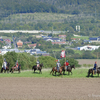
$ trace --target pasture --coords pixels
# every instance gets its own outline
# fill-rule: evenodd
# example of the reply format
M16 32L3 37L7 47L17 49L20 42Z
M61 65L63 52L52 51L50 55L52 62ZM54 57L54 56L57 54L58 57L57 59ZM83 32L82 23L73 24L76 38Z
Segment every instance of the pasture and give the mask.
M7 74L9 73L2 73L1 72L0 77L36 77L49 78L61 78L61 74L60 77L58 72L57 75L57 76L50 74L51 69L42 69L42 74L39 74L39 72L37 69L35 74L32 70L27 70L21 71L21 73L16 72L18 71L14 71L14 73L10 74L12 73ZM63 78L87 78L88 69L86 68L75 68L77 69L72 69L73 74L71 75L72 74L68 75L68 72L65 72L65 75L63 75ZM97 77L97 75L94 75L94 77Z
M57 76L53 75L50 75L51 68L49 69L42 69L42 74L39 74L39 71L35 71L37 72L35 73L34 74L32 70L24 70L19 73L16 71L13 72L15 73L0 73L0 100L100 100L100 76L94 75L94 77L86 77L89 68L86 67L82 68L84 67L80 68L72 69L73 74L71 75L67 75L67 72L65 72L65 76L64 74L62 79L57 72ZM86 63L81 60L82 61L81 64L83 64ZM85 61L89 62L86 60L85 60ZM88 64L87 62L86 64ZM94 61L93 62L94 64Z

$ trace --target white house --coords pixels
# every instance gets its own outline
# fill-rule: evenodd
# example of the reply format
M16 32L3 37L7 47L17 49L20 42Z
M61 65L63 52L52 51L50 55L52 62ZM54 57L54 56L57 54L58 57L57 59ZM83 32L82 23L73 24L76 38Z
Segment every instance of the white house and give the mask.
M81 47L77 47L78 50L86 50L84 51L88 50L92 51L93 50L99 49L100 46L97 46L88 45Z

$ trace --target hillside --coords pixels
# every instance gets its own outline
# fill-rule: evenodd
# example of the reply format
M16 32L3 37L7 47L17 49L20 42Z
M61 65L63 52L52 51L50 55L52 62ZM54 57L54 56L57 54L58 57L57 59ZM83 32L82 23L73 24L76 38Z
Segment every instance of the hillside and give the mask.
M80 13L87 14L95 14L95 13L99 14L100 12L99 8L100 10L100 5L99 7L100 3L100 0L38 0L36 1L43 2L44 3L53 5L59 9L65 10L69 13L74 14L82 14Z
M100 0L95 0L97 1L93 0L28 0L30 1L24 0L0 0L1 4L0 2L0 18L9 16L10 14L23 13L29 13L40 12L44 12L51 13L49 12L55 13L59 13L74 14L84 14L94 16L98 18L99 18L100 14L100 5L99 7L100 3Z
M100 10L99 12L100 6L100 1L99 0L93 1L95 0L62 0L64 1L58 0L28 0L30 1L24 0L0 0L0 30L8 30L12 29L17 30L54 30L67 31L71 33L69 34L78 34L91 36L94 35L99 36L100 34ZM76 32L76 25L80 25L81 30L80 32Z

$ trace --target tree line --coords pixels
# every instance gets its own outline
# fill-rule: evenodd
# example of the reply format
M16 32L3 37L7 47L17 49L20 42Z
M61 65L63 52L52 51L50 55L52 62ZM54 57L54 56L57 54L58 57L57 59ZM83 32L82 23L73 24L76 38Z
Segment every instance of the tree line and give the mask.
M21 65L21 69L23 70L32 69L33 65L36 65L36 61L37 59L41 62L39 63L43 63L44 67L45 68L49 68L56 67L56 62L57 64L56 60L58 60L53 57L49 56L41 56L37 58L34 56L30 55L26 53L19 53L11 52L7 52L6 54L2 56L1 54L0 57L0 69L1 69L3 62L4 57L8 63L9 61L10 65L10 68L14 66L16 62L17 59L19 61L17 62ZM71 58L65 58L69 60L70 65L75 64L75 66L79 67L80 66L76 60ZM65 60L66 59L61 59L60 61L62 65L64 64Z

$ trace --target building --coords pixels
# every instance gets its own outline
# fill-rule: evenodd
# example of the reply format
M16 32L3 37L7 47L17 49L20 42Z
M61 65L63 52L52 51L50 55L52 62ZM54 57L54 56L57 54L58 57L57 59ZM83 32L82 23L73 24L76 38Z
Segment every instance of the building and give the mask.
M36 43L34 44L28 44L28 47L31 48L35 48L37 44Z
M58 38L44 38L45 41L57 42L60 42L60 39Z
M100 37L91 37L88 39L92 42L100 42Z
M17 43L18 48L23 46L23 43L20 39Z
M30 50L30 52L31 56L32 55L36 54L37 55L49 56L49 53L45 52L47 51L42 51L39 49L34 49Z
M61 40L62 41L66 41L66 35L59 35L59 37Z
M77 49L81 51L82 50L86 50L84 51L88 50L92 51L93 50L99 49L100 46L97 46L88 45L81 47L77 47Z

